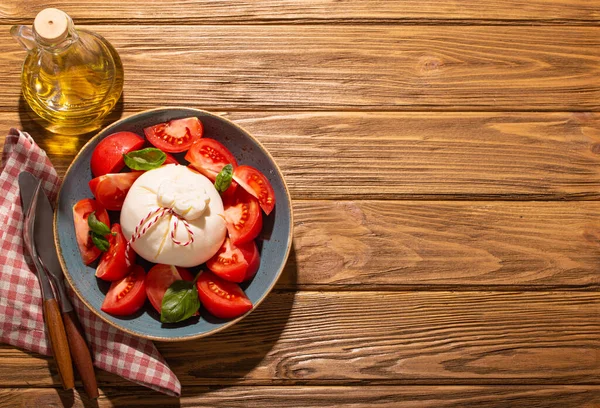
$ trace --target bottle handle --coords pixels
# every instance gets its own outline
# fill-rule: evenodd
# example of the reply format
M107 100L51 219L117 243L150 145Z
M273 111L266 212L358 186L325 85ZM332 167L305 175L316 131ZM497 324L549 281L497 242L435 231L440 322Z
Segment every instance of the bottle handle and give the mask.
M21 45L25 50L30 51L37 47L37 43L35 39L33 31L30 27L23 25L16 25L11 27L10 33Z

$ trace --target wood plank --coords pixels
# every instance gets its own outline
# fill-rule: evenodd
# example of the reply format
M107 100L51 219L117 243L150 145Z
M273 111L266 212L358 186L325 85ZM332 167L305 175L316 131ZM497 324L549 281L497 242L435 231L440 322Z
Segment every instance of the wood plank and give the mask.
M375 201L309 202L294 200L295 220L294 252L278 287L284 289L371 289L446 288L509 288L533 289L598 287L598 202L515 203L501 202L383 202ZM366 198L382 193L371 186L401 190L413 188L424 194L427 188L445 191L439 198L462 197L468 190L453 196L452 189L470 188L474 198L491 198L476 192L509 189L510 183L536 191L546 191L542 198L565 198L553 191L570 189L569 184L577 186L567 198L597 198L598 185L596 144L598 117L565 114L471 115L437 115L403 114L366 115L362 120L355 114L273 114L255 117L240 113L230 116L254 133L271 150L282 167L295 198L340 198L356 189ZM393 166L395 156L415 158L405 160L416 167L419 160L428 161L431 171L415 171L407 179L408 166L401 171L382 174L381 167L368 167L368 156L378 154L375 148L356 155L345 149L351 139L359 147L360 136L347 137L345 129L360 128L384 128L376 138L365 134L381 151L380 157L385 157L389 151L399 150L380 161L382 167ZM37 134L33 133L62 172L85 139ZM469 164L469 153L475 157L484 155L475 166L479 178L498 185L472 182L463 168ZM413 126L415 135L404 138L388 134L403 123ZM538 189L546 174L538 162L547 160L556 170L553 177L545 177L546 187ZM0 124L6 129L17 120L16 114L1 114ZM515 163L502 175L502 161ZM461 184L447 183L448 174L461 180ZM444 125L457 130L442 133ZM499 128L512 130L496 133L490 130ZM354 168L359 170L354 178L348 176ZM456 146L450 153L444 153L452 143ZM490 148L478 148L485 140ZM513 199L512 195L501 196L497 197Z
M598 269L600 262L600 224L597 220L600 209L599 202L540 203L474 202L355 202L295 201L294 206L295 225L293 251L277 288L295 289L374 290L423 289L499 289L598 288L600 284Z
M280 112L274 113L256 112L248 113L238 112L225 115L255 135L271 152L284 174L293 199L426 199L529 200L600 199L600 114L580 113L459 113L421 112L399 113ZM90 136L72 137L48 134L29 120L26 113L0 112L0 135L5 134L11 126L28 130L51 157L59 173L63 174L75 155ZM111 116L111 121L120 117L118 112ZM130 116L134 111L126 110L123 116Z
M589 408L600 406L600 387L596 386L460 386L403 386L399 387L383 386L349 386L253 387L233 386L229 387L185 387L181 399L175 399L141 388L103 388L96 405L76 392L39 388L0 389L0 408L24 408L34 406L79 408L97 406L101 408L116 407L137 407L244 408L261 408L271 406L282 408L303 408L336 407L371 408L375 406L381 408L396 408L400 403L403 408L504 408L509 401L512 408L529 408L533 407L556 408L572 407Z
M125 91L126 109L137 109L167 105L186 105L216 110L234 109L311 110L424 110L599 111L600 105L600 27L505 27L483 26L456 27L448 26L327 26L323 25L222 26L101 26L92 27L114 44L120 52L126 72ZM0 58L0 110L12 110L18 104L20 64L26 56L6 30L0 30L0 43L7 44Z
M282 293L274 292L254 313L228 330L197 341L157 344L183 385L405 385L511 385L600 385L600 292L402 292L312 292ZM3 345L0 349L0 376L3 387L55 386L59 383L53 362L48 366L45 358L39 358ZM114 376L99 372L100 386L124 386L129 384Z
M303 1L299 0L238 0L224 1L202 0L172 0L166 7L162 1L126 0L115 2L104 2L97 0L87 0L85 4L72 0L55 0L51 5L65 10L79 23L107 23L196 24L219 23L238 24L301 23L358 23L406 23L433 24L437 23L520 24L533 22L559 24L588 24L600 21L600 14L595 4L585 0L534 0L530 1L516 0L503 0L488 4L473 0L460 1L460 6L453 1L423 1L409 0L403 1L355 0L350 1L320 0ZM30 23L38 11L49 5L41 0L15 1L0 5L0 23Z
M294 198L361 199L402 199L406 198L467 199L565 199L600 198L600 154L600 115L587 113L442 113L438 112L400 113L233 113L228 116L256 136L274 156L281 166Z

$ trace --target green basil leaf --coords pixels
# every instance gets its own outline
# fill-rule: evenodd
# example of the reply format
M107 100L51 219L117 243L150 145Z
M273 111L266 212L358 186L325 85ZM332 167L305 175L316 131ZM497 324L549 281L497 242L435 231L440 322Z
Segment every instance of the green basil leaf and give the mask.
M110 247L110 243L109 242L104 236L96 234L97 233L92 232L91 235L92 241L97 248L104 252L108 251Z
M161 323L173 323L180 322L194 315L200 306L199 294L196 285L192 282L181 280L175 280L167 290L164 295L161 307Z
M155 148L147 148L134 151L123 155L125 163L131 170L151 170L160 167L165 161L167 157L165 153L159 149Z
M88 220L88 225L91 231L96 234L102 237L111 233L110 228L105 224L97 219L97 218L94 210L89 216L87 222Z
M232 179L233 173L233 166L230 164L226 164L222 169L216 177L214 185L216 189L219 193L223 193L230 187Z

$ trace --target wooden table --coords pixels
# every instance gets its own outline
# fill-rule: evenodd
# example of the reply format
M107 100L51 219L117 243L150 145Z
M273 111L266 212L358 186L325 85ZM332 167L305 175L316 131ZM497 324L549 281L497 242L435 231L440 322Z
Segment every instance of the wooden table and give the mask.
M162 105L192 106L218 112L247 128L270 150L285 174L293 199L295 226L293 252L276 289L252 315L229 330L205 339L179 344L157 344L184 386L179 401L134 385L106 372L98 372L102 394L98 406L275 407L599 407L600 395L600 3L591 0L405 1L349 0L170 0L57 0L50 3L70 13L78 24L103 34L119 50L126 72L124 102L111 119ZM0 128L3 135L13 125L31 132L62 174L86 138L46 134L24 116L18 81L24 53L8 34L11 23L28 24L47 3L41 0L7 0L0 5ZM49 359L5 345L0 348L0 406L95 406L85 398L60 391L56 368Z

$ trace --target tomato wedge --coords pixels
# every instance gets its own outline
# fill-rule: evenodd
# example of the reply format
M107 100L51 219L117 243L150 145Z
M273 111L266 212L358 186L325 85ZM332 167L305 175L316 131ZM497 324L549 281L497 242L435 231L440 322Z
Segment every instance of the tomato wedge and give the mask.
M169 122L152 126L144 129L145 136L151 144L165 152L173 153L182 152L188 150L192 144L201 138L203 133L203 126L199 119L195 117L189 117L189 118L173 120Z
M251 241L238 247L244 256L244 258L248 263L248 267L245 276L243 280L246 281L252 279L255 275L259 268L260 264L260 254L257 247L255 242Z
M193 275L186 269L164 264L158 264L151 268L146 277L145 287L148 298L153 307L161 314L162 301L165 293L174 281L179 280L193 281Z
M209 272L203 272L197 282L197 286L201 303L205 309L216 317L225 319L237 317L251 310L253 306L250 300L243 291L236 283L228 282Z
M230 239L228 236L216 254L206 262L206 267L223 279L233 282L241 282L244 280L248 267L248 263L245 258L244 255L238 247L232 244Z
M269 216L275 205L275 193L269 181L259 170L247 165L242 165L234 169L233 179L250 194L257 198L263 211Z
M166 155L166 159L163 165L172 164L180 164L178 160L173 156L170 154L166 152L164 152Z
M244 190L240 188L236 192L232 203L225 205L224 215L228 232L231 239L232 243L236 245L252 241L258 236L262 228L262 214L258 200Z
M236 194L238 184L233 180L232 180L230 185L228 189L224 192L220 194L224 204L227 203L234 203L235 197L235 192Z
M93 243L89 233L88 218L91 213L95 211L95 214L98 220L106 224L107 226L111 224L107 213L100 203L92 199L87 198L81 200L74 205L73 209L74 227L75 225L76 238L83 262L87 265L91 263L100 256L101 252Z
M145 273L143 268L139 265L133 265L128 275L121 279L112 283L101 307L101 310L107 313L120 316L126 316L135 313L143 306L146 299L145 280Z
M98 278L109 281L119 280L128 274L130 268L127 264L125 252L126 252L127 241L123 235L120 225L116 223L112 225L111 232L117 235L110 235L108 239L110 243L110 247L108 251L103 253L101 257L95 274ZM129 255L129 259L131 264L135 263L136 254L132 248L130 248Z
M202 138L192 145L185 157L192 167L213 181L225 165L231 164L235 170L237 166L237 162L234 156L226 147L216 140L208 138Z
M120 211L126 196L134 181L144 173L143 171L131 171L133 172L121 173L113 173L94 178L89 183L89 187L96 198L106 210Z
M118 132L108 136L99 142L92 154L91 161L91 169L95 178L110 173L117 173L122 170L125 166L123 155L132 151L141 149L146 141L140 136L131 132Z

